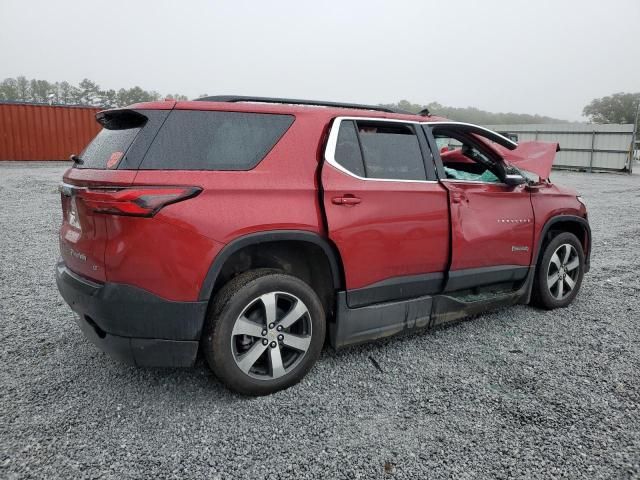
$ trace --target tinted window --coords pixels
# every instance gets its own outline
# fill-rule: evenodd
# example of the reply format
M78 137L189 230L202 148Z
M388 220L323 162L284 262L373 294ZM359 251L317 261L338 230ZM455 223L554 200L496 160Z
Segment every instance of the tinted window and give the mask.
M362 156L354 123L353 121L343 121L340 126L335 153L335 158L336 162L351 172L364 178L365 174Z
M83 163L75 165L78 168L102 169L109 168L117 168L120 161L130 146L140 130L139 126L138 128L134 128L114 130L103 128L80 155Z
M426 180L425 168L417 137L413 129L410 125L360 121L357 122L358 132L363 153L366 173L368 178L418 180Z
M294 117L289 115L279 115L235 112L185 111L176 110L171 113L150 148L142 164L141 169L225 170L248 170L256 166L272 148L293 122Z

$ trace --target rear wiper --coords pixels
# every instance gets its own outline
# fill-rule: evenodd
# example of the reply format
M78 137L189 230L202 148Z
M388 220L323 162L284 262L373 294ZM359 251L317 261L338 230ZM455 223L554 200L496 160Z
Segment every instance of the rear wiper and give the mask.
M73 164L82 165L84 162L84 160L77 155L73 154L70 156L70 160L71 160L75 163Z

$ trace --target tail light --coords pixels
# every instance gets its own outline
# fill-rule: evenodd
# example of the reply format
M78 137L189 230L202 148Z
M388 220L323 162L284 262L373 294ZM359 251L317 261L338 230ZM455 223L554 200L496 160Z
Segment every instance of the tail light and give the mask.
M88 208L97 213L145 217L151 217L164 207L170 204L179 202L197 196L201 191L200 187L166 187L144 186L146 187L106 188L78 188L74 189L78 199L81 199Z

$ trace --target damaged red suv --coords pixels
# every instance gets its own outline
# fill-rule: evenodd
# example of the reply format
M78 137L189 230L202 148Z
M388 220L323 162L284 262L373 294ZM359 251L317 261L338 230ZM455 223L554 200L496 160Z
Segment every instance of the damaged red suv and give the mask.
M575 191L550 183L549 174L558 144L531 142L518 143L479 126L368 106L286 99L239 97L207 97L196 101L144 103L98 113L97 121L104 127L65 174L61 188L63 220L59 238L62 258L57 267L57 285L64 299L77 314L78 325L91 341L114 357L141 366L191 366L200 350L219 379L235 391L254 395L267 394L297 383L314 366L327 337L334 349L419 328L431 327L506 305L531 302L548 309L566 306L574 300L589 265L591 238L585 205Z

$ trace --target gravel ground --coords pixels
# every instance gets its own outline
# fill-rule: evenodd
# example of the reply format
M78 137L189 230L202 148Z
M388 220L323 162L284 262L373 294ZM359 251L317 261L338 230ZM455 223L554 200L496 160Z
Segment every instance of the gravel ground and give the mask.
M440 329L335 352L328 349L301 385L264 398L243 398L224 389L201 361L194 369L139 369L114 362L83 338L55 287L53 267L58 255L57 230L61 219L57 189L63 164L0 164L0 339L0 478L423 478L640 478L640 299L639 196L640 176L556 172L555 181L578 187L589 205L594 241L592 267L575 302L568 308L550 313L521 305Z

